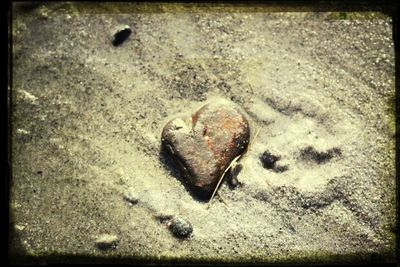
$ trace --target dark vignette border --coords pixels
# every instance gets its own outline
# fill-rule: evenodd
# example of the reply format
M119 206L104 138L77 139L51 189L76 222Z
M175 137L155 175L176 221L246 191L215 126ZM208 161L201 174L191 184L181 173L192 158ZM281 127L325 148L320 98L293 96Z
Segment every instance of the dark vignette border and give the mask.
M13 234L12 220L9 213L9 196L11 177L11 172L10 168L12 159L11 148L12 148L11 137L12 123L10 119L12 114L12 91L8 88L12 88L12 25L13 3L7 0L2 19L6 26L8 33L4 32L4 36L7 40L6 48L7 52L5 59L7 72L3 72L3 87L0 107L5 114L2 128L7 136L7 140L3 146L6 156L3 162L1 172L5 178L2 183L4 195L1 202L7 213L7 221L3 220L3 229L7 229L6 234L7 240L3 239L3 243L7 242L8 262L14 264L44 264L67 263L118 263L123 264L202 265L216 265L220 266L233 265L251 265L258 266L265 265L255 258L252 262L239 263L237 262L225 263L210 261L200 261L195 259L177 260L169 260L162 262L153 258L128 258L113 257L107 258L84 255L51 255L39 257L34 257L21 254L9 247L10 238ZM397 28L398 20L398 6L397 1L383 0L368 0L358 1L354 0L342 1L334 1L322 0L316 1L294 0L290 1L285 0L265 1L180 1L175 4L181 4L183 8L174 11L191 12L193 6L198 10L205 12L218 12L222 10L230 12L239 12L243 11L252 12L258 11L279 12L317 12L355 12L370 11L381 12L391 17L393 21L393 26L392 30L395 50L395 79L396 93L394 107L396 118L396 197L397 203L396 212L396 262L400 264L400 241L397 237L399 230L399 196L400 196L398 171L399 167L400 150L398 144L398 137L400 117L397 112L397 107L399 100L399 52ZM371 265L378 263L382 266L396 266L396 263L386 263L385 257L381 255L369 255L368 257L356 255L345 255L339 256L325 255L326 260L336 265L348 263L367 262ZM135 12L156 13L165 12L165 7L170 8L169 3L165 1L153 2L136 1ZM117 7L125 3L103 2L95 12L110 12L109 6ZM295 265L299 266L307 264L318 266L319 262L314 257L306 257ZM75 2L80 12L94 12L88 9L93 3L85 2ZM32 2L28 5L40 4L40 2ZM282 264L288 265L288 262Z

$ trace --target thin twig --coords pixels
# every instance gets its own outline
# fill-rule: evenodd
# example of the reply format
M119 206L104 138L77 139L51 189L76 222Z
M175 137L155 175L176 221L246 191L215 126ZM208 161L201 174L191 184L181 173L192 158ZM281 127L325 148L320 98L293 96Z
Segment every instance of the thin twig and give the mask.
M249 148L248 151L250 149L258 135L261 129L260 127L259 127L254 137L250 143L248 147Z
M221 176L217 184L209 201L208 209L210 207L212 199L214 198L214 196L216 193L226 173L236 162L242 155L242 154L234 158L227 168L225 170Z
M251 89L251 93L254 94L253 88L251 84L249 84L249 88Z
M237 164L243 154L240 154L232 160L228 167L227 167L221 176L217 184L209 201L209 203L207 207L207 210L211 205L212 201L223 179L227 171ZM258 128L258 129L254 137L250 143L249 143L247 151L248 150L249 150L251 146L254 142L259 133L261 128Z

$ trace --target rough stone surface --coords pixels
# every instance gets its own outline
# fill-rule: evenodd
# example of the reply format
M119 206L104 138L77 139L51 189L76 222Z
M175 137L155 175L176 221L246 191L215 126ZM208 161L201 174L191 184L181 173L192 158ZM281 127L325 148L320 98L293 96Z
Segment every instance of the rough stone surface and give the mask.
M177 118L170 121L165 125L162 134L162 143L179 167L185 179L192 188L201 196L207 196L212 192L221 176L232 160L237 156L244 152L249 142L250 132L248 121L240 111L231 103L227 101L219 101L206 104L193 114L191 118Z
M169 224L169 227L174 236L180 238L185 238L189 237L192 233L193 232L193 228L191 224L186 220L182 218L178 217L176 217L172 219Z

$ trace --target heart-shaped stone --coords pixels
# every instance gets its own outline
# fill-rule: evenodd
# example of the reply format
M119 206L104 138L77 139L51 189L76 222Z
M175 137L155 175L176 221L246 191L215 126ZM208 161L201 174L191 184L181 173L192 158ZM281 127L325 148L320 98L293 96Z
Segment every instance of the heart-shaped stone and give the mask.
M162 143L167 152L174 160L177 164L187 184L201 197L208 197L212 193L220 178L233 159L245 151L249 143L250 131L249 123L243 114L233 103L226 101L217 101L205 105L188 118L182 117L176 118L168 122L164 127L162 134Z

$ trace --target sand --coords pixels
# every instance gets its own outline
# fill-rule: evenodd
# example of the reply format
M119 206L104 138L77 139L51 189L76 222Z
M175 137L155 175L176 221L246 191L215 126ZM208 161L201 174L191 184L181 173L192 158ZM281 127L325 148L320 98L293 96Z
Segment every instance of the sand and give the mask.
M330 12L267 12L268 10L228 12L174 5L93 4L67 3L39 4L13 3L12 35L12 83L9 88L12 126L11 132L10 251L13 262L142 262L253 263L260 264L283 263L336 263L395 262L396 197L395 176L394 53L391 18L381 13L350 13L346 20ZM204 104L219 99L229 100L243 110L250 123L252 144L241 160L243 168L237 176L239 186L232 188L224 181L210 207L188 192L176 167L160 150L162 127L172 118L193 112ZM177 239L168 228L169 219L177 216L183 218L192 224L193 232L189 238ZM281 171L264 168L259 157L266 151L280 157L279 164L287 169ZM111 44L113 34L125 24L132 28L132 35L118 47ZM98 249L96 242L101 235L111 236L115 245L110 249Z

